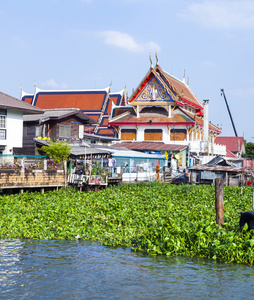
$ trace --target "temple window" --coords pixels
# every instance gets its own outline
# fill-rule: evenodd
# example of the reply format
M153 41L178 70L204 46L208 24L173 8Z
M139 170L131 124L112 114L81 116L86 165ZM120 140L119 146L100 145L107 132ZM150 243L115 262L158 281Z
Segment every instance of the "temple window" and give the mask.
M121 140L136 140L136 129L122 129L121 132Z
M170 140L173 141L182 141L186 140L187 134L187 133L186 129L171 129L170 134Z
M163 137L163 134L162 129L145 129L144 134L144 140L147 141L162 141Z

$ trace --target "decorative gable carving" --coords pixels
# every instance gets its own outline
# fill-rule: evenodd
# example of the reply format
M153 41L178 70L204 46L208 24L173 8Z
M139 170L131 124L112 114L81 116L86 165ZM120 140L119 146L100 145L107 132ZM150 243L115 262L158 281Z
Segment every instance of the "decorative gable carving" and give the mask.
M152 77L147 83L146 85L132 103L132 105L142 104L143 105L149 104L150 106L152 101L153 105L157 105L156 101L161 103L158 105L162 105L162 102L169 105L170 103L168 102L173 102L173 100L170 96L165 90L164 88L158 81L155 77Z

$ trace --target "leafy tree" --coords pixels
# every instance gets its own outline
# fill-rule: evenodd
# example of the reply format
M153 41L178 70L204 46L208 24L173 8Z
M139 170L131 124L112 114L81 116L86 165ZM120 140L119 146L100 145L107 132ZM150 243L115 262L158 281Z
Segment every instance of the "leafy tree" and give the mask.
M248 142L245 141L246 154L244 156L248 158L254 158L254 143Z
M59 142L53 142L48 146L43 146L41 149L47 156L52 158L56 163L62 162L68 158L71 152L71 148L66 142L62 141L57 141Z

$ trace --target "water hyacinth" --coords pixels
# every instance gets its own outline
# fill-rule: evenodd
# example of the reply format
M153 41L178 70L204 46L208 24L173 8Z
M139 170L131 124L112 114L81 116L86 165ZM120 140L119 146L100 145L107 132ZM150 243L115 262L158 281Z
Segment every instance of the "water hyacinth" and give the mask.
M224 223L221 228L216 224L215 201L215 188L211 186L179 185L171 185L159 182L155 183L131 184L123 185L96 192L80 192L71 188L41 194L37 192L2 196L0 203L0 238L62 239L98 241L102 244L112 246L130 247L135 251L139 251L153 255L179 255L204 257L225 262L243 263L253 265L254 261L254 230L248 231L247 225L243 229L239 229L240 212L251 210L252 206L252 187L224 187Z

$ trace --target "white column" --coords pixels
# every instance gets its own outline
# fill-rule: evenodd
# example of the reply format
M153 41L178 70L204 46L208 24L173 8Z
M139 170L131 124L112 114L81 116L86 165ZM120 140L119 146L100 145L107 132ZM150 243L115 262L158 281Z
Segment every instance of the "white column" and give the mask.
M168 108L168 116L170 119L171 115L171 105L169 105Z

